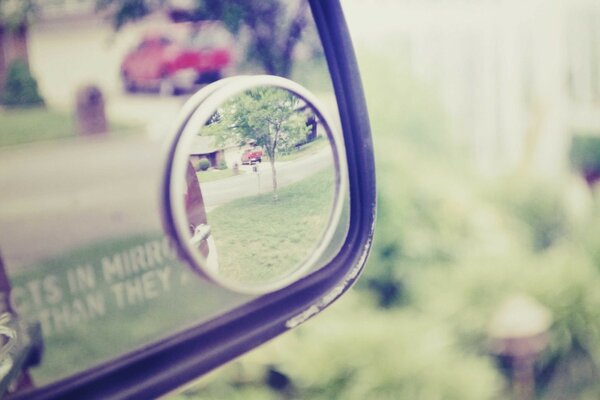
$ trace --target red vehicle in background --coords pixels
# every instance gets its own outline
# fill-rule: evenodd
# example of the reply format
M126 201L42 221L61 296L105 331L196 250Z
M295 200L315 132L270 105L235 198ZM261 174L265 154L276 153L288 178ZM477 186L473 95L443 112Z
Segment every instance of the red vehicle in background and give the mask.
M221 78L224 70L232 64L233 54L233 36L221 23L212 21L197 23L179 23L170 25L158 32L153 32L144 36L138 46L126 55L121 66L121 76L125 90L129 92L140 90L158 90L161 95L170 95L192 89L196 84L211 82Z
M262 162L263 150L260 146L254 146L256 147L249 148L244 151L241 157L242 164L249 164L251 165L255 163L259 163Z

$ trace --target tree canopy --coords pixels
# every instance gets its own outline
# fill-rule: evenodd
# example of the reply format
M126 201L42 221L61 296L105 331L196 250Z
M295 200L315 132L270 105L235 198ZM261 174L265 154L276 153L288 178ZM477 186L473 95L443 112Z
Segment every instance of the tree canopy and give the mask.
M169 11L174 20L200 21L205 20L221 20L232 33L239 33L242 28L246 28L249 33L249 41L247 49L248 58L261 64L266 73L284 76L290 76L293 60L293 52L296 45L300 40L307 23L308 9L306 0L287 1L271 0L195 0L195 5L185 9L179 9L170 5L169 1L161 0L96 0L98 10L111 10L114 25L117 29L129 22L137 20L156 10L162 10Z
M263 148L269 159L273 175L273 190L275 197L277 193L277 185L275 163L278 154L293 149L296 144L305 138L310 129L307 125L307 116L302 109L303 103L298 97L283 89L263 87L249 90L225 103L212 118L208 126L203 130L203 134L215 136L219 144L237 144L252 143Z
M23 24L28 22L37 10L37 6L35 0L0 0L0 25L12 29L17 29Z

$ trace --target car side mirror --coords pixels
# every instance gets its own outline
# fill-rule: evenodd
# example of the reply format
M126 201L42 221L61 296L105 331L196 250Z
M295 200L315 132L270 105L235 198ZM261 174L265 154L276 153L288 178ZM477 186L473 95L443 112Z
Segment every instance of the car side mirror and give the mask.
M202 88L185 103L168 136L157 140L149 135L113 136L47 143L38 147L3 152L0 162L0 249L10 285L0 284L0 307L5 299L11 315L41 326L44 350L39 363L24 363L22 386L12 383L6 394L8 399L103 398L157 398L314 317L344 294L358 278L369 254L374 228L376 200L374 159L369 124L358 68L339 2L310 0L306 8L314 29L326 89L316 90L302 80L302 70L292 80L276 76L271 71L225 78Z
M328 263L341 247L347 228L347 175L342 137L337 126L317 97L297 83L281 77L264 75L260 76L240 76L206 87L189 100L190 115L182 115L185 122L176 130L163 184L165 227L177 245L179 253L198 274L216 284L240 293L264 294L287 286ZM227 168L232 178L210 182L211 177Z

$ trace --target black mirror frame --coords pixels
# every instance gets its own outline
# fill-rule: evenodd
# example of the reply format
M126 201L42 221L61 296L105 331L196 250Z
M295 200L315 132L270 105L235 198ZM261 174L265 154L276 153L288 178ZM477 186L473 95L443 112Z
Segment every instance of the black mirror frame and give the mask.
M350 199L350 222L347 237L339 253L327 266L283 289L260 297L215 319L145 346L109 362L44 387L9 396L8 399L111 399L154 398L169 392L271 339L289 329L296 327L324 309L350 288L359 275L366 261L373 238L376 204L375 170L369 121L357 64L339 0L309 0L311 8L324 49L335 91L346 146Z

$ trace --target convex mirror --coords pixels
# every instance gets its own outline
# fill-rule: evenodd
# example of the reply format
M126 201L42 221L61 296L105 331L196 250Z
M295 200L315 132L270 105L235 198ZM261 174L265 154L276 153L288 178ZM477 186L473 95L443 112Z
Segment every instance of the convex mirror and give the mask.
M346 173L340 161L343 149L336 122L329 118L326 109L316 97L303 87L289 80L273 76L243 76L222 81L206 88L191 99L186 109L188 114L176 133L165 181L167 231L173 235L183 257L202 276L222 286L238 292L258 294L272 291L290 284L327 262L328 249L340 220L346 187Z

